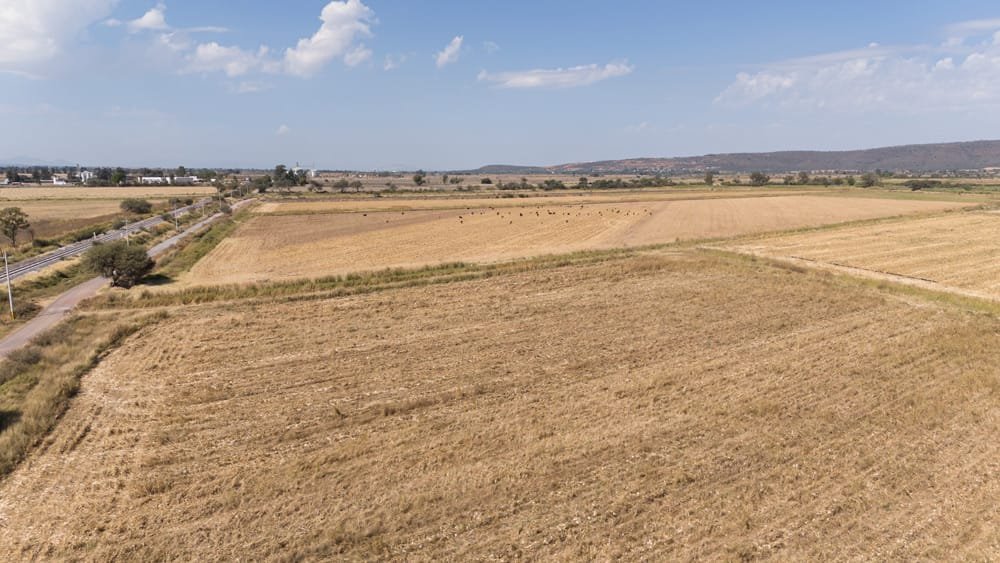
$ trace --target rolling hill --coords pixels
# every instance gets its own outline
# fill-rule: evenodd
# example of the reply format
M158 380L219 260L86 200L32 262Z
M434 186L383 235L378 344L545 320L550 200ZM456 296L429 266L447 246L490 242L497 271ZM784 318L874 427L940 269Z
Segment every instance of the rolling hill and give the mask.
M760 171L764 172L809 171L866 171L881 170L922 172L944 170L964 170L1000 167L1000 140L910 145L846 151L789 151L758 153L711 154L702 156L628 159L564 164L542 168L552 174L614 173L679 173L712 170L726 172L741 172ZM538 167L492 166L480 168L476 173L497 173L500 169L512 173L538 173Z

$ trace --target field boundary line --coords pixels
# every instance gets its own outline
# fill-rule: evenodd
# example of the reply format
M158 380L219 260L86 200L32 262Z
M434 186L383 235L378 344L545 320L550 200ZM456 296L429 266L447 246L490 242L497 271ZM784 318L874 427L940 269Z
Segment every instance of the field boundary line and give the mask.
M767 261L779 267L790 267L794 269L840 274L861 281L871 281L878 282L880 288L886 288L888 284L910 288L939 296L949 296L982 302L989 305L989 309L996 314L1000 314L1000 309L996 308L1000 301L1000 296L943 284L932 280L877 270L868 269L829 262L825 262L792 256L775 255L749 250L704 245L697 248L701 250L733 256Z

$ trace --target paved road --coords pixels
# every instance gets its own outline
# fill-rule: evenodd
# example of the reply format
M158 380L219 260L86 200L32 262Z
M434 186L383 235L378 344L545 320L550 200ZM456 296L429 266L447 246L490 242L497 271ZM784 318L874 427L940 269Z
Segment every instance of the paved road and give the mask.
M147 219L131 223L121 229L109 231L98 236L67 245L53 251L18 262L10 265L10 277L12 281L30 273L36 272L65 259L81 255L93 246L94 242L108 242L125 238L128 235L134 234L146 229L154 227L166 222L161 216L156 216ZM198 210L212 202L212 198L205 198L189 206L182 207L168 213L173 216L178 217Z
M25 346L36 336L53 327L69 314L81 301L97 294L99 290L110 283L108 279L101 277L96 277L72 288L60 295L50 304L43 309L39 314L17 330L0 339L0 357L4 357L12 351ZM154 258L175 246L184 238L202 229L225 214L216 213L187 228L182 232L167 239L152 247L148 252ZM255 200L245 200L233 205L234 211Z

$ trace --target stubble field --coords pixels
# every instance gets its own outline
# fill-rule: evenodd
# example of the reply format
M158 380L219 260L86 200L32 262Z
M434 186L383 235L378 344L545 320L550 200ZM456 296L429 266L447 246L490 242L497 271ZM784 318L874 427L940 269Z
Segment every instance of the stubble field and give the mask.
M354 271L401 267L413 267L457 261L491 262L544 254L668 243L676 241L731 236L903 214L946 210L964 205L958 202L811 196L782 196L774 197L633 201L614 203L595 203L564 198L548 198L546 206L533 202L517 207L496 206L489 200L457 209L331 213L331 204L272 203L221 244L182 281L191 284L239 283L344 274Z
M774 237L734 244L731 249L763 256L803 261L819 267L826 265L849 268L862 275L909 279L916 285L956 290L961 293L1000 299L1000 216L995 210L951 214L934 217L886 222L873 225L853 226L822 231Z
M147 199L156 204L160 204L171 198L194 198L216 192L213 187L192 186L188 187L132 187L110 188L68 187L22 187L0 188L0 208L18 207L28 214L35 236L43 239L58 238L76 230L111 221L123 215L120 206L121 200L133 197Z
M171 318L131 338L85 378L81 393L44 445L0 485L0 556L5 559L298 559L740 559L986 559L1000 551L1000 375L1000 320L912 302L842 280L688 250L652 253L471 281L328 299L233 302L176 309Z
M217 192L213 186L149 186L115 187L25 187L0 187L0 201L4 200L17 201L47 199L67 200L82 199L110 199L119 200L132 197L141 198L163 198L204 195L213 195Z

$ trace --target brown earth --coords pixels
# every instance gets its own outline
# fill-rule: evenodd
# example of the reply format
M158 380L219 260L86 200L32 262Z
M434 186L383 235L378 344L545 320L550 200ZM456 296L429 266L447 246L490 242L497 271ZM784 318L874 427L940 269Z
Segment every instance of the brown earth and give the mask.
M247 301L188 307L130 339L89 375L62 422L38 450L0 485L0 559L280 559L315 558L438 560L498 559L723 559L842 560L989 559L1000 551L1000 412L1000 320L911 301L834 278L686 251L332 299L279 302Z

